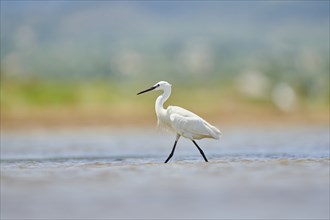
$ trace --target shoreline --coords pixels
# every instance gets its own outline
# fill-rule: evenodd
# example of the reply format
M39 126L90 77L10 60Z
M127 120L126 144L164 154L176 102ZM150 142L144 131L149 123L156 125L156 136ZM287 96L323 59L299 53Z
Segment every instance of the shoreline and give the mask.
M157 120L154 112L148 112L144 113L138 112L133 115L126 112L118 113L111 113L103 111L91 112L78 112L74 110L70 111L54 112L50 111L28 112L9 114L1 113L1 120L0 125L2 131L10 131L30 129L43 129L76 128L142 128L155 128L157 125ZM222 112L217 115L215 114L205 114L203 118L215 126L224 127L235 127L239 126L244 127L269 127L292 126L304 126L308 125L313 126L323 126L329 125L329 113L324 112L297 112L293 113L269 112L262 111L258 112L251 112L247 113L235 112L231 113L227 112Z

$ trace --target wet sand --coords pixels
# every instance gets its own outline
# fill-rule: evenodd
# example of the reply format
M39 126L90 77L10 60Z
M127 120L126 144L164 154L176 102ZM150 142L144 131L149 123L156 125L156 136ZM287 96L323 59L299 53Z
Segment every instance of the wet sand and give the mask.
M221 141L208 140L199 142L210 162L205 164L197 151L189 141L180 140L176 154L168 164L163 163L170 151L173 139L171 135L156 132L151 130L145 131L130 130L122 131L111 130L83 131L48 131L13 133L5 133L1 138L1 219L109 219L113 218L146 219L286 219L329 219L329 181L330 175L329 136L327 127L308 127L296 129L239 129L223 130L225 135Z

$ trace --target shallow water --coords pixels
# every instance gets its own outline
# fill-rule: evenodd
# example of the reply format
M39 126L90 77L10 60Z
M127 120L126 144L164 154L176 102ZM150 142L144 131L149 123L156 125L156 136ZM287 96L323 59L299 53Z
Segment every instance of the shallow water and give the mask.
M259 128L239 128L221 129L224 134L220 141L210 140L202 140L197 142L204 151L210 162L206 164L195 146L188 140L180 139L175 154L168 164L163 163L170 152L174 141L174 135L155 130L119 129L36 130L20 132L2 132L1 140L1 218L63 218L67 219L98 218L157 218L240 219L329 219L329 180L330 176L329 129L326 125L317 127Z

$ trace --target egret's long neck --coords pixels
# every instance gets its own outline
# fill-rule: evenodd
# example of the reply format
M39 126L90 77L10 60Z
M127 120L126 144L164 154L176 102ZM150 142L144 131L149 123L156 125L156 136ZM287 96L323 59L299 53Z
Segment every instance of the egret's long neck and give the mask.
M169 97L171 93L171 89L172 88L169 87L165 88L163 94L160 95L156 100L155 107L156 113L157 115L164 114L165 114L165 110L166 111L163 106L166 101Z

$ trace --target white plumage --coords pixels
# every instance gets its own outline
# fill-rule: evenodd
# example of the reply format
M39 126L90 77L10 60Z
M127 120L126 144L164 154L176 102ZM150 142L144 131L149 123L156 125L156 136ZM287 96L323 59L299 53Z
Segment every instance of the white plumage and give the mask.
M164 81L160 81L150 88L138 93L138 95L149 91L156 90L163 90L163 94L158 97L155 104L155 108L159 126L176 133L176 139L171 153L165 162L166 164L173 155L177 142L181 136L192 140L204 158L207 163L207 160L203 152L194 140L198 140L204 138L208 138L219 139L221 135L220 130L213 126L203 119L197 115L183 108L175 106L169 106L166 110L163 106L165 102L169 97L171 93L171 84Z

